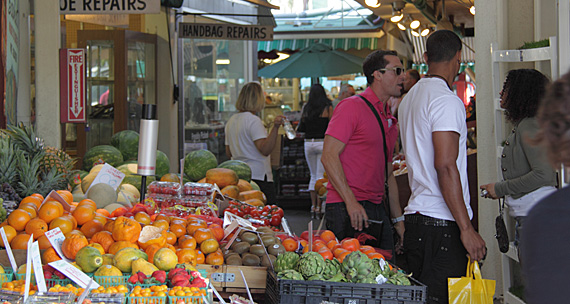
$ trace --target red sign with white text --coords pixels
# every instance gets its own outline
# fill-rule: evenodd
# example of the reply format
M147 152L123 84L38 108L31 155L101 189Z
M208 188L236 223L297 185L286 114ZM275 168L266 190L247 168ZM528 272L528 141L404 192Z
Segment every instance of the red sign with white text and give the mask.
M60 107L60 117L61 123L86 123L85 109L86 101L86 74L85 49L60 49L60 94L61 98Z

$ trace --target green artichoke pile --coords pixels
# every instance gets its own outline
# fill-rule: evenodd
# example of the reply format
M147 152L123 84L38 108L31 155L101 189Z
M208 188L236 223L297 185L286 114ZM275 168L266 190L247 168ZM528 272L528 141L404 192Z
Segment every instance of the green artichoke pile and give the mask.
M315 252L308 252L303 254L300 259L298 265L298 271L307 279L315 275L322 274L325 269L326 263L323 257L319 254Z
M284 253L279 255L273 265L275 273L279 273L285 270L292 270L296 269L300 258L298 254L294 252L286 252Z

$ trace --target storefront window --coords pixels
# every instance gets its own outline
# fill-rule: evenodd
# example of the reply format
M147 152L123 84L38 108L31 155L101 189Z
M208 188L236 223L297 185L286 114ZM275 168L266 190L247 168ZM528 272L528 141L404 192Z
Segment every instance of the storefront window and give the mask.
M224 126L229 117L236 112L235 103L240 90L245 82L245 70L246 42L240 41L183 39L184 103L185 153L198 149L208 149L217 155L219 161L225 160Z

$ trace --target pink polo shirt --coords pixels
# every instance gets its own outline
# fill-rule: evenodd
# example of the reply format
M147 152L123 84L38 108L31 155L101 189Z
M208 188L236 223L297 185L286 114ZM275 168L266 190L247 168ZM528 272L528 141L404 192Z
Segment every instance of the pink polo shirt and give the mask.
M339 140L345 144L345 148L340 155L340 159L348 184L358 201L367 200L374 203L381 203L384 192L385 167L382 135L376 117L366 103L359 96L355 95L341 101L334 110L333 115L329 123L326 134ZM377 110L383 122L387 135L388 160L391 160L398 133L396 118L390 113L384 112L384 106L373 92L371 88L367 88L361 95L367 99ZM328 192L326 202L331 203L343 202L342 198L335 190L330 182L327 187Z

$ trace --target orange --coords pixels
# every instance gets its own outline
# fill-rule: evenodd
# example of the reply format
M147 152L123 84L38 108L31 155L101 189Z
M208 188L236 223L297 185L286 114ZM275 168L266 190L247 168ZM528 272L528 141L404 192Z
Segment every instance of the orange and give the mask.
M225 262L224 261L223 255L221 251L217 251L207 255L205 260L206 264L213 265L221 265Z
M141 232L142 227L138 222L133 219L121 216L114 221L112 235L113 233L113 238L117 241L129 241L133 243L137 242Z
M157 251L162 248L162 247L156 244L152 244L145 249L145 253L146 253L148 257L148 261L151 263L154 263L154 256Z
M325 231L322 231L319 237L326 243L330 242L332 240L336 240L336 236L335 235L332 231L328 230L323 230Z
M162 219L161 219L154 221L152 225L156 227L163 228L161 229L165 230L165 231L169 229L169 224L166 220Z
M41 250L45 249L52 248L52 244L49 241L46 235L45 234L43 235L37 239L38 241L39 249Z
M44 197L44 196L38 193L33 193L35 194L29 195L31 196L39 198L43 203Z
M336 240L332 240L330 241L326 244L326 247L331 250L333 250L333 249L336 245L340 245L339 244Z
M93 210L97 210L97 206L96 204L93 200L89 199L83 199L78 203L77 207L84 206L90 206Z
M286 251L290 251L292 252L297 250L298 248L298 242L295 240L291 238L287 238L282 241L282 245L283 245Z
M364 245L359 248L359 252L360 251L366 254L373 252L376 252L374 248L373 247L368 245Z
M57 204L62 205L58 202L52 201L48 201L41 206L38 212L38 216L42 219L48 224L53 220L62 215L61 213L60 215L60 210Z
M196 240L192 237L186 235L178 239L178 244L180 248L184 248L195 249L197 244Z
M62 232L64 235L70 232L74 229L74 224L68 217L64 216L63 217L59 217L53 220L49 223L49 230L51 230L59 227Z
M144 212L140 211L142 212L137 212L134 217L135 220L142 224L148 225L152 222L151 221L150 215L149 215L145 212Z
M58 208L60 216L64 214L65 211L61 203L60 202L53 199L49 199L45 202L55 205ZM44 204L45 206L45 203Z
M331 260L333 259L333 254L330 249L326 248L328 247L323 247L317 251L319 252L318 253L326 260L326 259Z
M27 211L32 219L37 217L37 207L32 203L27 203L25 204L20 204L19 209L21 209Z
M22 231L24 230L27 223L31 220L31 216L30 215L27 211L21 209L17 209L10 213L10 214L7 219L8 220L8 224L13 227L16 231Z
M109 211L105 209L98 209L97 208L96 213L98 213L104 216L105 217L110 217L110 215L111 215Z
M342 263L342 262L347 255L351 253L348 251L345 252L343 252L337 257L335 256L340 263Z
M172 232L170 231L166 231L166 240L167 244L173 245L176 244L177 240L177 236Z
M71 192L66 190L59 190L55 191L64 199L64 201L70 204L73 202L73 196Z
M348 238L343 240L342 240L341 244L342 248L346 249L352 252L357 250L360 248L360 244L358 240L353 238Z
M67 214L61 217L64 217L62 218L69 219L72 223L74 228L72 229L76 229L78 225L77 220L71 215L73 214Z
M193 236L197 243L200 244L204 241L213 238L213 234L211 232L208 228L199 228L195 230L192 236Z
M111 221L107 221L107 222L104 226L104 230L107 231L112 232L114 227L114 220L109 220Z
M184 248L177 251L176 254L178 258L178 263L189 263L195 266L197 263L197 257L196 252L194 249Z
M370 252L372 253L368 253L367 256L371 259L377 258L378 259L384 259L385 261L385 257L380 253L376 252Z
M139 249L138 245L134 243L132 243L128 241L117 241L110 246L108 251L107 252L111 254L115 254L120 250L124 248L130 247L132 248Z
M94 210L89 206L84 206L86 205L82 206L78 206L72 213L73 217L77 220L78 225L82 225L94 219L95 215Z
M69 234L62 243L61 246L62 253L68 258L74 260L76 255L79 250L88 245L88 242L85 236L80 235L76 234Z
M340 255L346 252L350 253L348 252L351 252L343 248L336 248L338 249L334 249L333 252L334 257L336 257L338 259Z
M205 257L204 253L201 252L203 251L198 250L196 253L196 263L199 264L204 264L205 262Z
M33 235L34 240L35 240L41 236L43 236L48 229L48 225L47 224L44 220L37 218L31 220L26 224L25 231L28 234Z
M77 235L84 236L84 233L79 230L72 230L72 231L64 235L67 237L70 235Z
M200 245L200 251L207 255L214 252L218 250L219 246L219 244L215 239L211 238L210 239L204 240Z
M9 225L4 225L6 226L3 226L6 236L8 243L12 243L11 242L17 234L17 232L15 228ZM6 247L2 238L0 236L0 246L5 248Z
M158 214L155 219L155 221L158 220L162 220L160 219L167 221L169 224L171 220L169 216L162 214Z
M321 240L317 239L313 242L313 246L312 251L319 252L317 251L324 247L327 247L325 243Z
M167 173L161 177L160 181L173 182L179 183L180 181L178 174L174 173Z
M108 231L99 231L93 235L90 241L90 243L98 243L102 246L105 251L105 252L109 252L109 249L115 242L112 236L112 233Z
M31 236L30 235L25 233L22 233L15 236L10 243L12 249L28 249L27 246L28 246L28 242Z
M27 203L31 203L35 205L37 210L37 208L39 208L43 201L43 198L41 199L37 197L32 195L33 196L28 196L21 200L23 201L20 202L20 206L23 204Z
M202 228L207 228L207 226L206 222L201 220L197 220L189 223L186 228L188 236L189 235L194 235L194 233L197 229Z
M224 231L222 227L220 225L216 224L212 224L208 227L212 233L214 237L218 242L222 240L224 236Z
M42 262L45 264L47 264L61 259L57 253L54 248L47 248L42 255Z
M103 231L104 225L100 222L96 220L91 220L82 225L80 231L84 233L87 238L90 238L98 232Z
M99 221L99 222L103 224L103 225L107 223L107 218L103 216L98 213L94 213L96 214L93 220Z
M177 238L178 238L186 234L186 229L184 225L181 223L177 222L175 223L171 223L170 227L170 231L174 234L175 234Z

